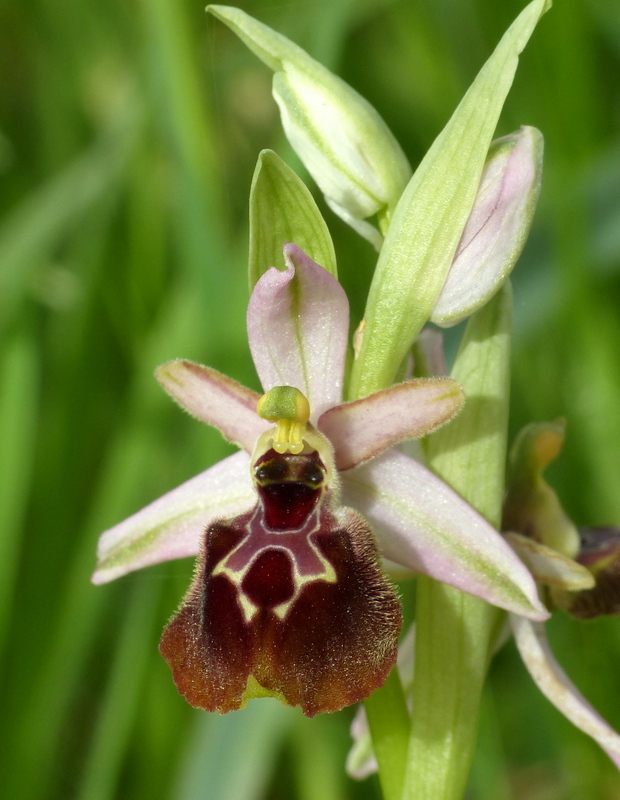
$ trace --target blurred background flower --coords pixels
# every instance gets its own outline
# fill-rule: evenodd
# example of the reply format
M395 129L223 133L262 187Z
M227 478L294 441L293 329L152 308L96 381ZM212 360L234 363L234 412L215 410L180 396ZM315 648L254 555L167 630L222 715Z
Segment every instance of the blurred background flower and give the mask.
M248 191L259 150L270 146L307 179L284 138L271 92L271 73L195 0L109 0L105 3L6 0L0 11L0 209L0 684L0 787L11 800L142 800L342 800L379 797L374 777L358 785L344 776L351 711L312 720L264 699L224 718L191 710L173 689L156 644L170 611L180 599L192 570L191 561L167 563L100 589L89 584L96 534L234 450L215 433L178 413L151 377L154 366L180 356L210 364L258 391L259 386L245 341ZM522 60L496 135L505 135L524 123L539 128L545 136L545 175L532 234L514 274L517 323L511 432L530 421L566 416L570 425L562 461L549 467L549 477L575 523L620 523L620 140L620 7L611 0L562 0L542 20ZM243 9L297 42L350 83L377 108L415 167L523 2L420 0L319 0L309 3L246 0ZM607 758L538 694L510 644L496 657L484 696L479 744L468 796L474 800L609 800L620 796L620 778ZM571 677L615 728L620 727L620 622L612 617L581 624L558 612L547 627L553 650ZM351 299L353 330L359 322L377 254L324 206L321 193L309 182L334 236L341 280Z

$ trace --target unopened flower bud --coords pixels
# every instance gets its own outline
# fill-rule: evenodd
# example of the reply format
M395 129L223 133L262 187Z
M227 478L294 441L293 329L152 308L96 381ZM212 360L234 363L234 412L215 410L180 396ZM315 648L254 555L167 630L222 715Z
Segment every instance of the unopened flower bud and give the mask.
M491 146L475 201L447 278L431 317L436 324L446 327L456 324L486 303L498 290L510 274L521 253L530 229L539 193L542 172L543 138L541 133L533 127L523 126L519 131L494 141Z
M292 146L320 188L333 211L379 250L383 235L367 218L377 215L380 222L389 218L411 175L411 169L403 152L390 130L375 109L350 86L308 55L303 49L239 9L215 5L207 9L231 28L258 57L274 71L273 93L280 110L285 133Z

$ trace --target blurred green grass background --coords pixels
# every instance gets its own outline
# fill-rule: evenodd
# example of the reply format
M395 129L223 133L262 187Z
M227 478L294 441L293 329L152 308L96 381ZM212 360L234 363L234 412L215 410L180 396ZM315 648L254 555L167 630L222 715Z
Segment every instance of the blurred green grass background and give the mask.
M198 0L5 0L0 9L0 465L0 794L12 800L338 800L379 797L374 778L358 785L343 775L351 711L309 721L269 699L222 718L194 711L178 696L156 647L160 631L185 590L193 565L172 562L97 589L89 584L98 533L231 451L216 433L185 416L164 396L151 376L155 365L180 355L207 363L259 389L245 340L247 197L258 151L270 146L300 170L283 137L270 91L270 75L228 31L207 16ZM569 421L565 455L549 473L577 524L620 522L620 5L614 0L556 0L524 54L497 135L527 123L541 128L547 141L543 190L532 236L515 274L516 324L512 427L565 415ZM380 110L415 165L437 133L522 3L515 0L320 0L309 2L245 0L243 8L295 40L350 82ZM484 700L479 749L467 796L472 800L612 800L620 798L620 778L604 755L539 695L510 644L495 661ZM611 723L620 728L620 623L616 618L581 625L558 614L549 626L553 647L572 678ZM326 210L356 325L361 316L373 264L373 252Z

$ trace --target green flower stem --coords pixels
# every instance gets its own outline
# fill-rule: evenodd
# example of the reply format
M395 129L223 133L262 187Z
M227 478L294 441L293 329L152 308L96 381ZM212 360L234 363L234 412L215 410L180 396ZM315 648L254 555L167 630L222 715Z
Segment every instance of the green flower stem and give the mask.
M422 575L418 581L417 605L420 622L417 632L416 683L414 687L414 716L411 736L406 788L402 796L408 800L456 800L462 798L474 751L482 689L486 673L489 649L497 621L504 613L483 601Z
M418 579L418 601L416 617L416 646L412 724L403 800L459 800L463 795L476 740L481 693L495 636L504 613L480 600L421 575ZM429 438L429 462L436 473L468 501L493 525L499 526L504 491L507 436L511 315L511 290L508 284L496 297L470 319L451 376L461 383L468 399L464 410L452 423Z
M364 704L373 743L373 748L379 767L379 777L384 800L400 800L407 759L408 744L410 729L410 720L398 671L394 669L383 686L371 695Z

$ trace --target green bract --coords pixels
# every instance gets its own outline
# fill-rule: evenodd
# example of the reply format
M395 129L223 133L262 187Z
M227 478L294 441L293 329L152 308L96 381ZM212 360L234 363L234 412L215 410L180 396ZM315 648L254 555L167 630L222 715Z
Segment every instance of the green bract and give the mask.
M429 461L434 471L470 502L493 526L499 528L501 519L507 446L512 318L512 291L509 281L496 297L468 321L451 374L465 389L467 400L461 417L450 426L430 437L428 448Z
M491 141L504 101L513 79L520 55L541 16L550 6L549 0L534 0L523 11L508 30L468 91L444 129L435 141L411 179L396 208L379 259L367 302L365 332L357 360L353 365L350 388L351 397L363 396L391 383L398 368L413 341L431 314L444 284L460 239L474 202Z
M264 150L259 155L250 192L250 219L249 282L251 291L260 277L272 266L284 270L283 245L288 242L295 243L315 261L337 278L336 258L330 232L310 192L301 179L272 150Z

